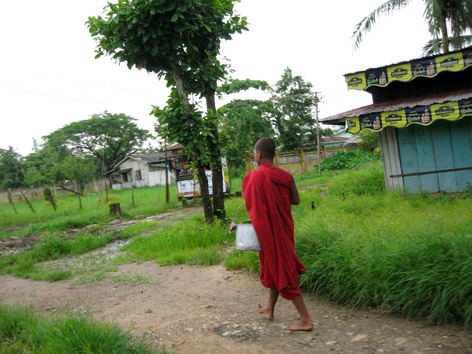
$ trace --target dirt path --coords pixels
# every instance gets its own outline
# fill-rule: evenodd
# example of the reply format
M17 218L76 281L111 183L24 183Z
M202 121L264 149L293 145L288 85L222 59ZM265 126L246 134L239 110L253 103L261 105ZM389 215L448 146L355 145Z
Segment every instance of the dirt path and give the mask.
M255 312L255 304L266 301L267 291L262 288L256 276L242 272L226 271L222 265L207 267L172 266L160 267L154 261L141 264L127 264L119 267L117 279L123 279L120 284L109 279L87 284L78 284L73 281L54 283L32 281L8 276L0 276L0 302L10 304L17 303L32 304L40 311L45 313L67 311L92 313L95 318L114 321L138 336L143 336L158 348L162 347L180 353L324 353L328 352L359 353L472 353L472 331L454 325L436 326L425 325L422 321L411 321L393 316L381 316L377 312L343 308L311 296L306 296L307 305L315 323L315 331L302 333L290 333L283 328L297 316L290 302L280 299L275 320L269 321Z

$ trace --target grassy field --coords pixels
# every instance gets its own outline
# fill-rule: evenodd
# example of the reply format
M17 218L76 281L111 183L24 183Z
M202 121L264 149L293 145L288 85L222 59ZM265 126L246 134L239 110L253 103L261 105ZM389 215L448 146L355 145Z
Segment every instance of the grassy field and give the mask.
M57 211L45 200L30 201L35 211L33 212L26 202L15 203L16 213L10 204L0 205L0 239L13 236L20 237L30 234L63 231L82 227L93 224L104 224L116 218L114 215L110 215L108 203L120 203L123 216L128 219L140 215L149 216L181 207L177 199L175 185L171 185L170 192L170 204L165 204L165 187L159 187L134 189L134 198L131 190L109 191L107 203L105 192L97 195L90 194L82 198L82 209L80 205L78 197L73 195L58 197L56 201Z
M400 193L385 193L382 162L372 162L355 169L323 173L321 177L314 173L296 177L302 202L293 208L297 252L307 268L307 274L302 277L302 285L305 291L313 292L337 302L354 306L373 307L411 317L427 318L431 322L456 322L468 325L472 320L472 199L471 193L428 195L404 195ZM75 199L55 212L43 203L44 215L35 215L24 206L19 207L18 219L1 219L2 226L8 222L9 231L3 234L5 238L17 231L19 236L34 232L43 232L43 238L29 251L0 259L0 272L38 279L56 280L82 274L75 269L50 270L41 266L41 261L81 254L120 238L132 238L121 256L114 260L114 264L136 260L155 260L160 264L196 264L209 265L223 262L230 269L246 268L258 272L258 254L254 252L239 252L232 249L234 236L227 233L228 224L222 223L205 226L203 213L166 223L145 223L132 225L116 233L105 232L99 224L93 231L78 233L72 240L58 231L93 223L102 224L112 219L105 205L98 204L94 195L80 210ZM135 207L131 202L129 192L117 193L127 216L147 215L178 207L175 200L168 206L154 202L157 198L148 188L135 193ZM227 216L231 218L244 202L242 198L232 198L226 201ZM106 275L107 263L95 269L102 275L90 279L100 279ZM239 212L238 223L249 219L243 207ZM8 206L2 206L2 214L14 215L13 210L7 210ZM87 209L85 205L93 205L93 211ZM144 200L152 201L145 205Z

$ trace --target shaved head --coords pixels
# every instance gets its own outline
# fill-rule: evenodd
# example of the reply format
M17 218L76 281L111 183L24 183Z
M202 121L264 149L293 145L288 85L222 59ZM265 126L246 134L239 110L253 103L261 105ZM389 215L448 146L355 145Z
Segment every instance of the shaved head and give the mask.
M268 137L264 137L257 141L255 145L255 151L259 151L263 157L270 158L270 159L274 158L275 154L275 143L273 139Z

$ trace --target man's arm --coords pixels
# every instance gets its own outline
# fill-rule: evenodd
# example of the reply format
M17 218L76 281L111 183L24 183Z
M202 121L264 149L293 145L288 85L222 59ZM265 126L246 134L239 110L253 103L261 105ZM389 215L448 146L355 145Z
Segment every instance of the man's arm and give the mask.
M291 204L296 205L298 205L300 201L300 200L297 188L295 184L294 178L292 176L292 183L290 189Z

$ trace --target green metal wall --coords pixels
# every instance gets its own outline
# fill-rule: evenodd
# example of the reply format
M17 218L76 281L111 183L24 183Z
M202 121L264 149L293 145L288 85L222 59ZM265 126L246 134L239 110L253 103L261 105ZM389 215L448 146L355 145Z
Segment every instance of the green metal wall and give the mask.
M429 126L412 125L406 128L397 130L397 136L402 170L403 174L472 167L472 118L467 117L455 122L439 121ZM403 178L405 190L411 193L436 193L441 191L448 192L458 192L472 189L472 169L466 170L436 173L413 176L407 176Z

